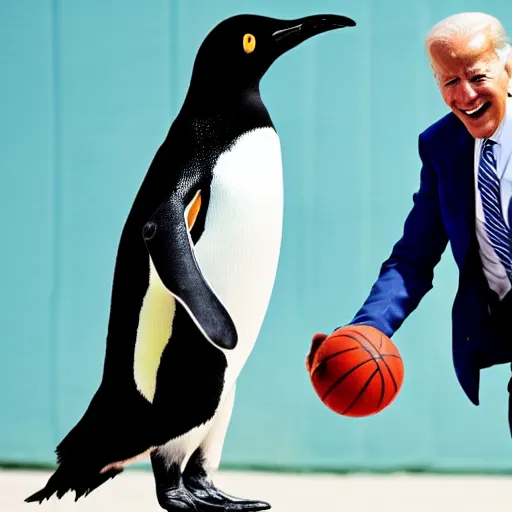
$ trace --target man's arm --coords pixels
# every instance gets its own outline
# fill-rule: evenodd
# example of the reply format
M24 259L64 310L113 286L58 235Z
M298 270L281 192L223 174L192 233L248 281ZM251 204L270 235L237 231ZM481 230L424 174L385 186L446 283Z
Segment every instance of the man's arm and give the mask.
M439 262L448 242L448 237L442 219L438 193L438 177L428 158L424 140L420 134L419 141L419 153L422 163L419 189L413 196L413 206L406 219L402 236L393 248L390 257L382 264L378 278L373 285L367 299L348 325L369 325L375 327L388 336L392 336L433 285L434 268ZM306 369L310 370L314 354L327 336L320 332L314 334L309 352L306 358Z
M372 287L369 296L350 323L372 325L391 337L409 315L418 305L422 298L433 286L434 269L440 260L449 240L442 220L438 192L438 180L437 175L428 158L423 137L419 136L419 153L422 163L419 189L413 196L414 204L406 219L402 237L395 245L389 258L382 264L378 278Z

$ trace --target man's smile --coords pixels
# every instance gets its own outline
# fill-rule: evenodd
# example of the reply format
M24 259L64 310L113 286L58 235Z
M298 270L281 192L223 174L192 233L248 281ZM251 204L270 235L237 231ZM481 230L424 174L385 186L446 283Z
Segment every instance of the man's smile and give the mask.
M469 117L474 119L477 118L481 117L489 108L491 106L491 102L487 101L483 102L475 108L470 110L467 110L459 109L460 111Z

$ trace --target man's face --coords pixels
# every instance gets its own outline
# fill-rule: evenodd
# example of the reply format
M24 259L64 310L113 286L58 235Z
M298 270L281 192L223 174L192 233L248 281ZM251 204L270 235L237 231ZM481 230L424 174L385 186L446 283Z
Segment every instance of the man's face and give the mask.
M476 138L483 138L490 137L494 132L503 118L506 106L507 90L510 77L508 69L499 59L494 49L491 39L484 30L475 34L460 36L448 41L434 42L431 46L432 65L444 101L464 124L472 136Z

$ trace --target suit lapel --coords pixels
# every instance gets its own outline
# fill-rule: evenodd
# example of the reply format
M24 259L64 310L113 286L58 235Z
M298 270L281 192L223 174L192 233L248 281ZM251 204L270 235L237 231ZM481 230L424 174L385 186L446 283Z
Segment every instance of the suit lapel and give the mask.
M462 265L466 258L472 235L475 229L475 190L474 147L475 141L461 122L460 127L456 133L453 142L453 159L451 163L452 175L455 179L452 183L455 192L454 196L459 204L457 210L459 218L457 220L457 228L459 231L459 246L461 261Z

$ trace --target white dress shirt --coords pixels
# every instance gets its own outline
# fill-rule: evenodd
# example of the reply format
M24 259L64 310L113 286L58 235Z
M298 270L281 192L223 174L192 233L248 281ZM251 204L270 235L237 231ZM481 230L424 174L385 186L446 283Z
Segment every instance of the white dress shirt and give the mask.
M476 209L476 232L479 245L479 250L484 273L491 289L495 291L501 300L511 288L511 284L502 265L489 240L484 225L484 217L478 182L478 172L481 146L484 139L475 139L474 158L474 166ZM512 194L512 98L507 99L507 113L495 132L490 138L495 141L494 152L497 162L497 174L500 181L501 203L505 222L510 229L508 214L509 204Z

